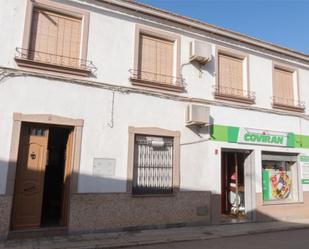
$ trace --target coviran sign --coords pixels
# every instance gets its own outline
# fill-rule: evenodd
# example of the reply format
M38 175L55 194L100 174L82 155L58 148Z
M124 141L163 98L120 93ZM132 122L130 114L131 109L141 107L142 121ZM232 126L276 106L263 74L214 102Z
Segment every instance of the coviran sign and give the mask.
M271 131L262 130L245 128L240 128L238 136L238 143L259 144L265 145L282 146L287 146L288 137L288 133Z
M250 142L261 142L271 144L283 144L284 140L284 136L272 135L256 134L246 133L244 136L244 140Z

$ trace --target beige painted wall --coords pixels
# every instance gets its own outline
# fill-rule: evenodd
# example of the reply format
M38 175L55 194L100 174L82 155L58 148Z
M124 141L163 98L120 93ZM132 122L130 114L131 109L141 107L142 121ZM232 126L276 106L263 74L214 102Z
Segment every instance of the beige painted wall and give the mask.
M303 197L304 201L303 202L279 205L280 204L263 205L262 198L262 194L260 193L256 194L256 208L257 220L260 221L264 221L273 219L278 220L300 219L305 218L309 219L309 192L303 192Z

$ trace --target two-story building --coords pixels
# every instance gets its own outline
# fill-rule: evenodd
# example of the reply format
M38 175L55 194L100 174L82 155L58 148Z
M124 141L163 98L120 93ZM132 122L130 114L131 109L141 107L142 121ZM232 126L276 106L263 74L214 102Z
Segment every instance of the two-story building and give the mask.
M25 231L50 231L74 233L152 227L209 224L218 224L222 222L262 221L272 219L309 218L309 119L308 112L309 80L309 56L301 53L198 21L128 0L12 0L3 2L0 11L0 124L0 238Z

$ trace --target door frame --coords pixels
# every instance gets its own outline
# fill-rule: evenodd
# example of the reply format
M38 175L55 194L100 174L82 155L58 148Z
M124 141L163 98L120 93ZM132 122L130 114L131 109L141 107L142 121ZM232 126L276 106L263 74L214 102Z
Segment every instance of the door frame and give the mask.
M10 210L10 225L11 223L12 211L14 195L14 191L16 174L16 170L18 155L20 138L22 123L24 122L38 124L42 124L54 126L54 125L72 127L73 136L72 141L70 163L70 173L69 191L67 213L69 212L70 208L70 198L72 194L77 193L78 180L78 176L80 164L81 143L82 135L82 131L84 123L83 119L75 119L58 116L50 114L31 114L13 113L13 118L12 133L10 153L9 162L8 172L7 174L6 195L12 197L11 205ZM70 224L68 219L67 219L66 225Z
M244 163L244 173L245 195L245 213L247 216L247 220L251 221L255 221L256 219L256 191L255 168L255 151L256 150L252 149L227 148L225 147L221 149L220 172L221 180L222 181L222 166L223 162L222 157L223 153L225 152L244 153L249 152L247 157L245 158ZM220 210L222 210L222 206L221 208L222 203L222 199L220 199ZM219 198L222 198L222 185L223 183L221 182L221 197Z

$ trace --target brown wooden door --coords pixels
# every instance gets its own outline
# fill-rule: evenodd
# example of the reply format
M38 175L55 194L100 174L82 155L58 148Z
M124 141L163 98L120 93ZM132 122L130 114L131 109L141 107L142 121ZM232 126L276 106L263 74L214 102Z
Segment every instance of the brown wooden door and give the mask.
M44 176L46 163L48 140L48 130L41 127L36 127L24 126L22 128L20 140L19 153L16 171L14 202L12 220L12 229L27 228L36 228L40 226L41 220L42 203L44 186Z

